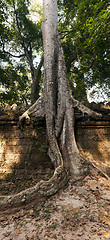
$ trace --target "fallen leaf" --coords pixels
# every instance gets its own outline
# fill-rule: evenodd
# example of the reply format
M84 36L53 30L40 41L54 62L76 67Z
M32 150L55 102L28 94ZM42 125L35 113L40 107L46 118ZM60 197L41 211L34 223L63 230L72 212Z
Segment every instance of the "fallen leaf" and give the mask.
M35 238L37 235L35 233L34 236L33 234L31 238Z
M104 235L107 235L107 232L103 232Z
M16 232L17 234L21 234L23 232L19 229L17 229Z
M104 223L103 219L101 222L102 223Z
M50 237L51 236L50 233L45 233L45 236Z
M33 209L30 209L29 214L32 216L35 214Z

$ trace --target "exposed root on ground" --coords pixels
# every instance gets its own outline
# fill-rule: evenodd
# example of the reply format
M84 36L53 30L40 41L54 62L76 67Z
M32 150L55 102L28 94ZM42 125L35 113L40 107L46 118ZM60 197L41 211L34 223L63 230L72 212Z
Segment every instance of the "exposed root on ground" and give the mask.
M99 171L97 172L100 172L103 177L104 177L108 180L110 180L110 178L104 171L100 169L101 168L97 166L95 162L95 164L92 162L94 161L86 160L89 161L91 166L94 168L95 168Z
M63 160L61 156L61 160L59 166L56 167L53 175L48 181L44 181L42 180L35 185L35 186L22 191L20 193L12 195L6 196L0 196L0 209L14 208L19 206L28 204L33 201L37 201L35 202L38 203L50 196L56 193L57 191L65 186L67 182L67 177L63 164ZM31 116L35 118L44 118L45 116L44 102L43 95L27 110L27 111L20 116L19 121L19 125L24 123L25 118L26 119L30 119ZM73 107L77 107L85 116L85 114L94 118L94 119L101 118L102 115L95 112L86 107L82 104L76 100L75 99L71 102L73 103ZM97 168L97 169L102 175L108 179L110 179L103 171L92 162L91 161L87 161L87 165L84 167L86 167L91 164L93 168ZM73 153L74 158L73 165L75 164L75 156ZM81 178L84 174L82 174ZM69 124L69 119L68 122ZM78 152L77 155L79 154ZM73 178L74 180L74 175Z
M44 200L57 192L57 191L65 186L67 182L67 177L64 169L63 166L60 166L56 168L53 175L48 181L44 181L42 180L39 182L34 186L25 190L24 190L17 194L6 196L0 196L0 210L4 210L8 208L16 208L22 205L24 205L29 204L29 203L34 201L35 200L37 204L43 200Z

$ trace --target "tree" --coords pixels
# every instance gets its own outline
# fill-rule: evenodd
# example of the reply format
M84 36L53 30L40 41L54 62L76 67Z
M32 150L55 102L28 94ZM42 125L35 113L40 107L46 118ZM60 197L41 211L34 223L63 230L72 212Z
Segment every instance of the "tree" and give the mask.
M110 86L110 77L109 46L109 37L110 33L109 16L109 0L100 1L102 0L91 1L87 0L82 0L76 1L78 0L66 1L66 0L62 4L60 0L59 2L60 7L59 26L60 36L62 40L67 69L68 77L74 93L75 98L81 101L86 99L86 90L92 87L96 84L100 86L105 86L105 93L107 90Z
M63 47L69 84L73 96L80 101L87 101L87 96L86 91L97 83L98 87L98 91L102 88L106 93L109 88L110 79L109 78L110 67L109 60L109 36L110 32L109 23L109 9L108 0L100 1L102 0L91 1L87 0L83 0L62 1L58 0L59 18L58 28ZM42 16L37 20L37 24L31 20L29 11L30 1L10 0L12 1L2 1L0 4L0 31L2 38L0 44L0 48L3 52L0 52L0 57L11 60L12 70L16 70L17 68L14 69L14 61L19 62L26 65L25 68L30 68L31 75L33 84L32 83L31 97L32 103L38 98L40 86L39 82L41 78L41 68L43 61L42 57L40 64L34 64L35 60L36 52L42 51L42 46L41 23ZM41 16L42 15L42 11L38 5L37 9ZM36 9L32 10L36 12Z
M20 66L20 65L15 68L14 68L12 64L10 62L9 66L5 66L5 68L1 68L0 71L0 75L1 79L0 81L1 85L0 92L0 104L4 105L5 103L11 105L15 103L15 101L18 106L20 104L28 107L29 105L30 93L29 88L31 84L30 85L30 81L27 75L27 72L24 65Z
M8 197L2 197L2 201L0 201L0 205L3 207L15 205L17 206L23 202L28 203L32 199L36 199L49 196L55 193L62 187L66 184L67 180L67 174L71 174L72 178L75 180L79 179L88 173L88 162L84 159L80 155L75 139L74 132L74 107L77 107L83 114L87 114L92 117L96 118L100 116L100 115L96 113L85 107L76 100L72 98L69 91L68 82L64 57L63 51L60 40L58 32L57 4L57 0L44 0L43 5L43 24L42 28L43 34L44 58L44 91L42 95L20 118L20 122L29 117L34 116L35 118L40 117L45 118L46 122L47 132L49 144L49 148L48 153L51 160L53 164L55 169L54 174L50 180L46 182L42 181L35 185L35 186L16 195Z
M33 53L42 50L42 44L41 23L41 19L36 23L32 22L29 15L29 9L30 1L10 0L12 1L8 1L5 3L1 3L1 11L0 15L1 19L1 44L0 48L2 56L2 57L5 56L9 58L13 64L12 64L14 69L15 62L14 64L16 58L17 60L15 65L19 65L19 62L22 62L22 64L28 65L30 69L32 81L31 97L31 101L34 102L39 96L40 86L41 72L41 68L43 64L43 59L42 55L41 58L40 62L36 67L34 63L35 54Z

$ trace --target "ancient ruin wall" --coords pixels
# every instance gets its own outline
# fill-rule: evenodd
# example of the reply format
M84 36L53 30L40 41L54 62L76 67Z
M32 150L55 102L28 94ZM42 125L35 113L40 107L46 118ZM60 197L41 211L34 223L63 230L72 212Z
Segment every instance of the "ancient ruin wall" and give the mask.
M42 126L38 124L36 126L36 123L31 123L23 127L18 127L18 118L16 119L11 116L2 116L0 120L0 176L4 173L9 173L15 168L21 169L21 170L25 169L26 171L29 167L29 169L34 168L38 170L38 168L43 168L52 167L49 159L46 152L47 152L48 145L46 136L45 125L43 124Z
M31 168L32 164L36 168L37 168L42 166L43 170L46 167L52 167L46 152L47 152L48 145L47 141L46 136L45 124L41 126L31 123L23 128L18 128L18 117L12 114L8 114L1 115L0 120L0 174L1 176L4 172L7 173L11 172L14 168L26 169ZM83 119L76 122L76 137L79 148L85 156L87 158L91 160L97 161L106 165L110 167L110 121L103 121L105 120L95 122L90 120L84 121Z
M77 137L77 141L81 150L82 150L87 158L87 159L96 161L96 162L100 164L104 164L110 167L110 122L108 121L87 121L83 122L83 121L77 123L77 134L76 132Z

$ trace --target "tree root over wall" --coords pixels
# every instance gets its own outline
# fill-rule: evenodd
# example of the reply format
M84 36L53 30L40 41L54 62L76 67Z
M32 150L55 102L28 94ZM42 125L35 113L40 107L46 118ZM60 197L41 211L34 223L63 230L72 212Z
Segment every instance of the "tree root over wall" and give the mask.
M17 194L6 196L0 196L0 210L4 210L10 208L17 208L22 205L22 206L30 203L34 201L39 205L39 203L54 194L60 189L64 187L67 183L68 179L67 176L67 172L62 162L57 168L56 166L53 176L48 181L44 181L42 180L33 187L24 190ZM19 124L23 124L24 120L29 119L31 116L37 118L41 117L44 118L45 116L43 101L43 97L40 97L36 102L36 103L29 108L19 119ZM87 115L93 117L94 119L101 118L101 115L96 113L93 111L89 109L77 101L73 99L73 107L77 107L79 109L78 110L82 111L83 115ZM89 171L89 166L92 166L93 168L97 168L97 166L92 163L93 162L87 162L88 169ZM102 173L101 174L108 179L110 178L108 177L98 166L98 171ZM75 181L77 181L76 178ZM74 181L74 176L73 179Z

